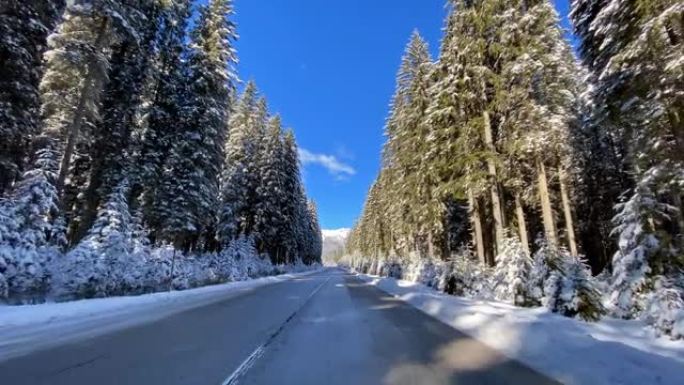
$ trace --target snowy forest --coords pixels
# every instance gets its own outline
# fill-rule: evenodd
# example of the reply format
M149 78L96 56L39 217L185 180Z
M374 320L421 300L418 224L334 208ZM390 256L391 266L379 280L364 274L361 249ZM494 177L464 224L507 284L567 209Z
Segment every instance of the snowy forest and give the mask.
M237 37L231 0L212 0L200 3L189 0L3 0L0 4L0 214L0 302L18 303L131 294L186 288L281 272L321 262L321 236L315 204L307 198L301 179L297 145L292 131L284 128L279 116L269 112L268 104L253 82L241 83L234 68L238 58L233 45Z
M401 63L386 125L381 169L368 194L363 211L348 240L346 262L359 271L420 282L452 294L503 300L519 306L544 306L554 312L591 321L607 316L644 320L659 333L675 338L684 338L684 163L684 49L684 3L678 0L625 1L621 0L572 0L570 19L574 30L564 32L551 0L450 0L438 59L431 58L428 46L416 31L410 39Z

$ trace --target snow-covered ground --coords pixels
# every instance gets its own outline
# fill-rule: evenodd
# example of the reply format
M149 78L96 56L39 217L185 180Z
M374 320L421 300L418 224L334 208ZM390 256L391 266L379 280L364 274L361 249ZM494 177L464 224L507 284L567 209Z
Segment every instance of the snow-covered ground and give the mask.
M284 281L296 277L316 273L319 269L307 272L274 276L210 286L181 291L163 292L136 296L114 297L35 305L13 306L0 306L0 361L51 346L104 334L116 330L160 319L176 313L233 297L268 284Z
M556 315L543 308L521 308L500 302L472 300L443 294L420 284L388 278L359 275L365 281L497 349L509 357L517 360L568 385L579 384L603 385L616 384L628 385L663 384L680 385L684 383L684 340L674 341L657 337L642 322L606 319L596 323L589 323Z

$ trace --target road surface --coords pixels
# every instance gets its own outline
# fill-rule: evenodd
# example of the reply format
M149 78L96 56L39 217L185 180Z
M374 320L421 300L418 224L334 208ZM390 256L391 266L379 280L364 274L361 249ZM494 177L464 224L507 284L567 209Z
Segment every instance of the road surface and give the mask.
M508 359L492 349L340 270L329 269L320 273L266 286L233 298L173 315L158 321L0 362L0 385L84 385L88 384L203 385L269 384L314 385L414 384L418 385L465 384L557 384L519 363Z

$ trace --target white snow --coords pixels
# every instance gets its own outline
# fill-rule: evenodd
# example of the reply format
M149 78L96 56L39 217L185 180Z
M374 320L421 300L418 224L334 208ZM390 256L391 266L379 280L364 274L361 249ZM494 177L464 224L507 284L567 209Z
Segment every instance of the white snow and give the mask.
M163 292L136 296L114 297L35 305L11 306L0 306L0 361L64 343L85 339L140 324L155 321L176 313L234 297L266 285L317 272L321 269L301 273L281 275L228 283L181 291Z
M681 385L684 380L684 341L674 341L655 337L652 331L642 322L608 318L596 323L589 323L553 314L543 308L522 308L500 302L473 300L443 294L420 284L388 278L382 278L358 274L361 279L401 299L424 312L476 338L506 355L523 363L568 385L579 384L600 385L604 384L641 385L646 384Z
M342 228L338 229L325 229L321 230L323 243L323 250L322 254L324 257L330 255L343 251L345 246L346 240L350 233L351 229L347 228Z

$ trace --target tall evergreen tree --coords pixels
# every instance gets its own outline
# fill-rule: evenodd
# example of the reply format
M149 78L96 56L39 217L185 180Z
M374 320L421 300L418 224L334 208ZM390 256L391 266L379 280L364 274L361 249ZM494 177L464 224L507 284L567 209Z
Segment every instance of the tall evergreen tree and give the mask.
M155 42L155 53L149 76L151 85L149 106L144 106L143 126L139 141L136 145L136 157L138 165L132 177L132 190L133 204L137 198L142 201L142 209L145 224L151 231L151 239L155 241L162 228L162 213L167 203L161 199L164 167L178 133L181 129L184 115L183 111L186 95L187 68L185 59L187 54L185 45L187 21L190 13L190 0L179 0L160 12L157 21L159 26Z
M224 144L226 140L229 104L234 88L235 75L232 68L237 59L231 43L236 38L234 24L228 19L232 13L232 3L228 0L214 0L200 10L200 21L191 34L192 41L190 54L188 59L190 76L188 91L188 102L185 109L187 117L170 153L163 186L163 198L168 204L164 217L164 239L185 250L198 245L199 237L207 235L209 239L214 237L206 233L214 231L213 211L218 205L220 168L224 161Z
M31 137L37 134L40 126L39 119L40 101L39 84L43 71L41 64L43 53L47 45L47 36L52 32L60 18L65 5L64 0L39 0L35 1L10 0L0 3L0 56L4 62L0 69L0 196L4 194L21 175L29 158L29 150Z
M253 127L257 108L257 94L256 85L252 82L248 82L240 98L237 103L228 123L229 127L228 140L226 144L226 158L221 177L221 202L220 206L218 236L224 246L241 235L245 235L245 225L248 212L248 203L247 196L252 192L249 171L249 163L255 159L256 145L252 140Z
M130 166L129 160L132 153L132 133L136 126L136 117L141 101L145 77L150 66L150 59L154 46L154 40L158 27L157 19L160 9L155 1L143 0L137 2L136 14L129 21L134 24L137 34L118 41L112 49L110 62L109 81L103 93L101 119L94 128L89 152L86 156L90 159L90 166L87 171L86 186L77 186L78 192L74 206L78 211L71 225L72 231L71 238L72 242L79 241L94 222L99 205L105 201L117 183Z
M428 130L423 122L428 100L428 76L432 68L428 45L416 30L407 45L397 77L397 86L386 128L387 141L385 145L383 165L386 169L385 174L391 187L386 190L390 193L385 199L393 203L389 212L392 232L397 244L392 247L405 252L416 251L422 248L427 240L427 234L433 233L431 205L434 201L424 187L430 172L423 174L429 167L424 167L426 149L425 144L428 140Z
M619 237L619 249L613 257L613 308L619 316L633 315L636 310L631 298L648 287L649 280L657 275L676 275L684 262L681 257L683 242L684 216L682 202L682 177L684 142L684 131L681 116L684 100L680 91L682 87L682 19L684 5L674 0L660 0L643 3L608 0L602 1L575 0L572 5L572 17L576 31L581 39L580 53L585 63L590 69L597 84L592 94L597 109L595 122L609 131L610 137L618 138L626 150L628 163L631 167L635 179L633 188L627 201L616 206L619 212L615 219L615 232Z
M269 129L265 141L262 154L260 154L257 175L259 179L256 191L255 224L255 232L259 249L266 251L276 259L285 254L282 246L284 239L282 230L289 225L285 219L282 209L287 204L286 200L288 192L284 188L285 177L284 172L282 130L280 116L274 116L269 123Z

